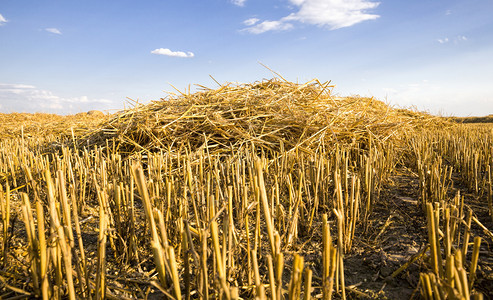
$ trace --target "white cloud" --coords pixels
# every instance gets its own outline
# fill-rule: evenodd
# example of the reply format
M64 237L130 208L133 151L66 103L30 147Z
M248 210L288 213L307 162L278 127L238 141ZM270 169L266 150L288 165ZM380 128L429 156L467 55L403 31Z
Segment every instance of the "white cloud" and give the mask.
M322 26L327 26L331 29L337 29L354 25L367 20L373 20L379 17L378 15L364 13L366 10L373 9L377 7L380 3L363 0L348 0L344 1L334 0L291 0L292 3L300 7L299 11L286 17L285 20L294 20L310 24Z
M445 15L451 15L452 13L452 11L450 10L446 10Z
M0 108L5 112L30 112L71 113L79 111L84 111L94 109L109 108L112 102L107 99L91 99L85 96L65 98L56 95L52 92L47 90L39 89L32 85L22 84L12 84L0 83Z
M250 18L248 19L244 21L243 20L243 24L247 26L251 26L255 24L259 21L261 21L257 18Z
M244 31L255 34L260 34L269 31L280 31L287 30L293 28L293 25L290 23L285 23L281 21L264 21L252 27L245 28Z
M463 42L465 42L469 39L466 36L460 35L455 37L451 39L450 39L447 37L446 37L442 39L437 39L437 40L440 44L444 44L453 41L454 44L457 44Z
M150 52L153 54L169 56L174 57L190 58L194 57L194 53L190 52L174 51L169 50L171 49L165 48L160 48L152 51Z
M246 0L231 0L231 2L235 5L242 7L245 5Z
M0 14L0 26L3 25L3 24L9 22L2 16L4 15Z
M32 85L20 84L8 84L0 83L0 90L13 89L32 89L36 87Z
M45 28L45 31L55 34L61 35L62 34L60 30L56 28Z
M293 27L292 22L299 22L307 24L319 26L333 30L345 27L349 27L364 21L378 19L379 15L366 13L367 11L376 8L380 3L367 0L348 0L344 1L338 0L288 0L299 10L276 21L265 21L252 27L247 28L244 30L253 33L262 33L271 30L285 30Z
M466 41L467 41L467 37L465 36L457 36L456 39L457 42Z

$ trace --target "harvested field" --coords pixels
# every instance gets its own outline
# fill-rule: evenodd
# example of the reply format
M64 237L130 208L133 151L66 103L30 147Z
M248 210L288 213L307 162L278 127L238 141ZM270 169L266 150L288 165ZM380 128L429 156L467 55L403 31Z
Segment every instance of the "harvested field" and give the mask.
M493 297L493 183L493 127L489 125L463 125L419 112L395 109L376 99L331 97L331 84L316 81L300 84L274 79L245 85L226 84L215 90L204 88L197 93L173 95L108 116L96 113L62 117L54 115L0 115L3 128L0 132L0 205L1 209L0 254L0 298L5 299L39 298L124 299L266 299L350 299L359 298L390 299L464 299Z
M453 121L459 123L463 123L467 124L469 123L473 124L484 123L493 123L493 114L490 114L490 115L482 117L455 117L449 118Z

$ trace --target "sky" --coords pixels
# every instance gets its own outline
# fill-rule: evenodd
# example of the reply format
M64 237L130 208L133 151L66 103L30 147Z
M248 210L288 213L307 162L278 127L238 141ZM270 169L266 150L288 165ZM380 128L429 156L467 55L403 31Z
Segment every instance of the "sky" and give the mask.
M379 0L186 0L176 1L154 0L0 0L0 112L40 112L71 114L94 109L111 112L132 106L135 101L145 103L165 97L170 92L196 90L196 84L216 88L227 82L250 83L274 77L271 69L290 81L302 83L316 78L321 81L332 81L334 96L360 95L376 98L396 107L415 109L445 116L481 116L493 113L493 0Z

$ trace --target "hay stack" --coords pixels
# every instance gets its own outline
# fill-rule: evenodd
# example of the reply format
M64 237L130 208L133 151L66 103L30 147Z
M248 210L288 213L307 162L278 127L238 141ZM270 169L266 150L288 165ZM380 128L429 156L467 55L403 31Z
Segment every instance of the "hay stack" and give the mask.
M86 144L97 144L104 145L107 138L114 138L120 152L147 151L154 151L187 144L194 150L205 146L212 150L229 151L240 148L253 142L258 147L273 150L279 150L282 144L285 149L297 149L310 152L322 143L326 145L337 143L352 143L365 140L369 135L378 140L385 140L399 132L406 130L424 122L429 122L432 118L425 114L393 109L384 103L371 98L351 97L344 98L332 97L330 82L322 83L317 80L299 84L276 79L248 84L226 84L215 90L201 87L201 91L191 94L171 95L159 101L154 101L146 105L138 105L131 109L118 113L101 128L90 136Z

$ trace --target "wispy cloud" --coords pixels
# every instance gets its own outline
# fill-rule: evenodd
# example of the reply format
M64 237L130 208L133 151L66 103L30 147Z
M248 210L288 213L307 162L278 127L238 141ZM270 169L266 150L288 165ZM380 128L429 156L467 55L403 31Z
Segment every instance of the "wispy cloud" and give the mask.
M33 89L36 87L32 85L20 84L10 84L0 83L0 90L5 91L19 91L25 89Z
M455 37L450 39L447 37L439 39L437 39L438 43L442 44L446 44L447 43L452 42L455 44L462 43L460 42L465 42L469 39L465 36L463 35L459 35Z
M457 36L455 39L456 42L461 42L466 41L468 40L466 36L460 35L461 36Z
M68 113L93 109L101 109L101 107L107 108L112 102L107 99L92 99L86 96L66 98L55 95L53 92L37 88L35 86L26 84L16 84L0 83L0 108L5 112L39 112L62 113Z
M256 34L260 34L269 31L282 31L291 29L294 27L291 23L287 23L282 21L264 21L254 26L249 27L243 30L251 33Z
M445 15L451 15L452 13L452 11L450 10L446 10Z
M367 0L348 0L344 1L336 0L288 0L293 5L299 10L276 21L264 21L255 25L245 28L244 31L257 34L272 30L286 30L294 27L293 22L298 22L311 25L314 25L333 30L346 27L349 27L364 21L378 19L379 15L367 13L368 10L375 9L380 3Z
M246 0L231 0L231 4L232 3L235 5L242 7L245 5Z
M153 54L169 56L173 57L190 58L194 57L194 53L190 52L176 51L171 51L170 49L166 48L159 48L152 51L150 52Z
M60 30L56 28L45 28L45 31L55 34L61 35L62 34Z
M0 14L0 26L1 26L8 22L3 16L4 15Z
M255 24L260 21L258 18L250 18L248 19L244 21L243 20L243 24L247 26L251 26Z

